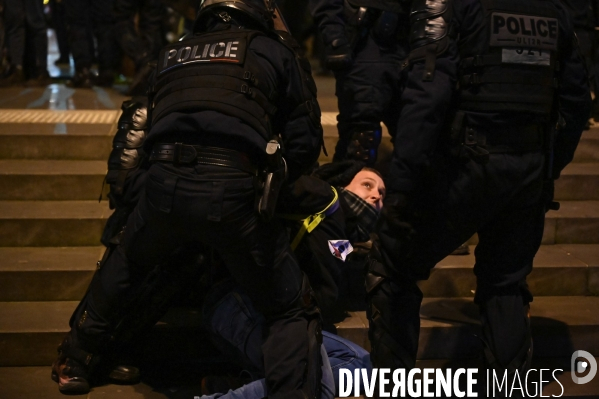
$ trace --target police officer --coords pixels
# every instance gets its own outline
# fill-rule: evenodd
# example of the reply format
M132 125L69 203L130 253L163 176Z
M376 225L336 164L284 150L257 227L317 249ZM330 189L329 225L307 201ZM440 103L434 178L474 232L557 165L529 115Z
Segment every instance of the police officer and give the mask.
M415 282L429 277L430 269L476 231L479 238L474 269L477 279L475 302L480 309L486 366L511 372L525 369L529 364L532 348L528 311L532 297L525 282L542 239L545 211L554 206L552 184L572 158L587 118L590 104L589 88L583 61L579 54L571 22L559 1L531 0L525 2L508 0L415 1L411 15L411 61L387 184L388 192L380 228L381 252L371 266L367 279L373 367L410 368L415 366L420 323L419 312L422 295ZM565 123L554 135L558 115Z
M155 61L161 47L165 44L163 28L163 21L166 8L161 0L116 0L114 7L115 30L116 36L123 52L132 59L135 65L136 73L128 90L127 95L142 95L146 93L148 78L152 70L150 62ZM135 15L139 16L136 29Z
M150 165L139 201L130 215L116 249L107 255L93 279L89 291L71 318L71 330L59 348L59 357L53 367L53 376L62 392L86 392L89 388L90 373L109 343L119 321L134 304L144 277L182 247L197 243L210 245L217 250L232 274L266 318L266 336L263 346L266 381L269 397L278 398L316 397L318 393L320 365L319 314L307 295L306 282L289 247L288 236L277 221L268 221L256 211L255 201L262 211L277 187L263 191L262 169L270 172L268 183L284 169L291 183L316 161L322 142L320 114L308 63L295 52L297 46L287 33L273 30L273 4L262 0L205 0L200 7L192 38L161 49L150 102L148 135L144 137L141 118L132 118L131 131L115 141L114 162L109 164L111 182L118 186L137 170L140 140ZM285 159L267 167L266 147L275 134L280 134Z
M339 139L335 149L334 161L353 159L372 164L376 161L378 146L381 140L381 120L386 126L392 136L397 128L397 112L401 90L401 65L407 54L407 14L406 5L409 1L393 0L310 0L311 11L320 29L327 52L325 65L335 73L339 113L338 118L338 127Z
M72 87L91 88L94 84L107 87L112 86L116 70L120 62L120 53L113 29L114 23L112 12L114 0L89 1L85 0L64 0L69 44L75 67L75 74L69 83ZM97 53L98 73L97 79L91 72L91 67L94 62L94 49L93 42L90 46L90 33L94 37L97 44L96 49Z
M577 36L581 52L585 61L591 84L591 89L595 94L599 93L599 83L597 80L595 64L599 48L595 31L595 27L598 21L595 18L597 5L595 1L587 0L561 0L570 14L575 32ZM599 103L595 95L593 114L597 115Z

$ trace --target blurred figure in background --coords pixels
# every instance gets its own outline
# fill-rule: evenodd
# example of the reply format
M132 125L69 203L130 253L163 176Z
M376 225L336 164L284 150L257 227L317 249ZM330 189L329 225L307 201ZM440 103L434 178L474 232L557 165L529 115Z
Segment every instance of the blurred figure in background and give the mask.
M25 78L29 78L27 85L40 86L49 83L49 78L47 70L47 53L48 49L47 28L44 17L42 0L4 0L4 21L10 66L7 74L0 82L0 87L5 87L25 84ZM28 77L24 70L25 58L26 36L32 45L31 54L32 63Z
M65 5L69 39L69 43L75 65L75 75L70 83L72 87L90 88L95 84L109 88L113 82L115 73L120 61L120 52L114 34L114 19L112 13L114 5L114 0L63 0ZM94 58L94 54L90 49L88 35L89 26L96 40L98 59L98 76L91 75L91 68Z
M163 19L166 9L161 0L116 0L114 12L116 37L124 53L134 61L136 73L127 92L128 95L144 95L147 89L148 79L152 69L149 63L156 60L160 49L165 44L163 24ZM136 30L135 16L139 16Z
M595 19L596 6L595 1L589 0L561 0L570 14L576 35L587 70L591 89L595 96L592 112L592 115L599 119L599 105L597 97L599 94L599 85L598 78L595 72L595 59L598 49L595 31L596 20ZM589 124L585 128L590 128Z
M57 43L60 55L54 64L70 64L70 49L68 43L68 37L66 25L66 13L63 0L49 0L49 4L51 16L51 23L56 35Z
M326 50L326 66L335 73L339 113L337 117L339 139L336 146L333 161L337 162L347 159L359 160L371 165L376 162L378 148L382 134L381 121L386 125L391 135L395 133L397 122L400 95L402 90L401 77L401 66L408 53L407 48L407 31L409 10L404 8L406 4L391 0L374 1L370 0L310 0L310 10L319 27Z

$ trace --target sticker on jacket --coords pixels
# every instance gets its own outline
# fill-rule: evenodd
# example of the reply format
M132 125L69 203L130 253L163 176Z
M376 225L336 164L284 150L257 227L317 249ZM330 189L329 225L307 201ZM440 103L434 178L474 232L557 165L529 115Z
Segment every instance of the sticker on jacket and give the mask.
M527 48L502 48L502 63L519 64L531 65L546 66L550 66L550 52L547 50Z
M534 49L541 49L557 51L559 21L555 18L494 12L491 17L491 25L490 46L499 46L520 47Z
M328 242L329 248L333 256L334 256L342 261L345 261L346 257L353 251L353 247L348 240L329 240Z

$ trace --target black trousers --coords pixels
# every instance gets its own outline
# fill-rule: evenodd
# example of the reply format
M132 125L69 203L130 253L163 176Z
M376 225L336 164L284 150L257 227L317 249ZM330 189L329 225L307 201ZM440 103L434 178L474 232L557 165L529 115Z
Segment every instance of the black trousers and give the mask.
M136 68L140 68L150 61L157 59L158 53L165 43L163 43L163 21L166 8L161 0L115 0L115 5L113 14L115 21L115 34L123 52L129 56L136 64ZM139 34L135 29L135 16L139 14L138 25Z
M375 367L415 367L420 324L419 311L423 295L416 284L418 280L427 279L434 266L477 232L479 240L475 253L476 261L474 270L477 280L475 301L479 306L484 323L483 336L502 365L507 365L519 352L527 338L528 328L526 317L527 304L533 299L524 281L532 269L533 259L541 243L544 224L544 205L541 200L544 168L544 155L541 151L521 154L491 154L489 164L481 165L473 161L463 164L441 156L432 168L415 200L415 214L420 215L411 221L415 232L409 243L399 238L391 226L384 222L379 233L383 250L383 260L392 276L371 293L369 311L381 315L383 323L371 323L372 356Z
M47 34L47 27L44 17L42 0L5 0L5 13L4 17L6 28L8 51L11 65L16 66L24 66L26 45L30 44L29 52L33 54L33 57L28 57L27 62L31 59L35 61L35 65L30 71L31 77L35 77L47 71L47 53L48 49Z
M134 302L141 282L155 266L167 261L174 251L183 246L188 247L195 242L211 246L219 253L233 277L267 318L263 347L265 371L270 398L302 398L303 374L308 355L308 310L303 307L300 295L303 276L289 246L289 237L279 224L263 222L254 210L254 189L252 176L231 168L201 165L193 167L176 167L165 164L154 164L149 168L145 193L129 218L120 244L102 266L92 283L90 291L71 319L71 335L76 346L88 352L96 353L101 351L129 304Z
M338 124L339 141L335 150L335 160L340 160L344 158L347 151L347 146L352 135L357 130L378 130L382 121L386 125L390 134L394 134L397 125L399 102L402 90L401 81L401 65L408 53L399 43L384 43L376 39L373 34L369 34L357 44L352 65L346 70L336 72L336 95L338 99L339 114L337 118Z
M114 71L120 63L120 51L114 33L114 22L112 11L114 0L65 0L66 18L68 30L70 49L77 69L90 68L94 60L94 55L89 46L89 29L97 41L97 48L98 68L100 72L107 72Z

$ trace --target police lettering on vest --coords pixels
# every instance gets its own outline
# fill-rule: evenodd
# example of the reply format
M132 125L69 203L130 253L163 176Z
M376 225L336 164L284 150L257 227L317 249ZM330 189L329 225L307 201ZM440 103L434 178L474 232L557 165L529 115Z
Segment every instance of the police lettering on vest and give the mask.
M243 63L246 51L246 39L242 37L226 41L199 39L194 39L168 46L161 50L159 58L158 73L161 74L174 68L195 63L210 62L237 63Z
M558 22L556 18L543 17L503 13L494 12L491 18L491 29L490 46L499 46L524 47L557 51L558 33Z

